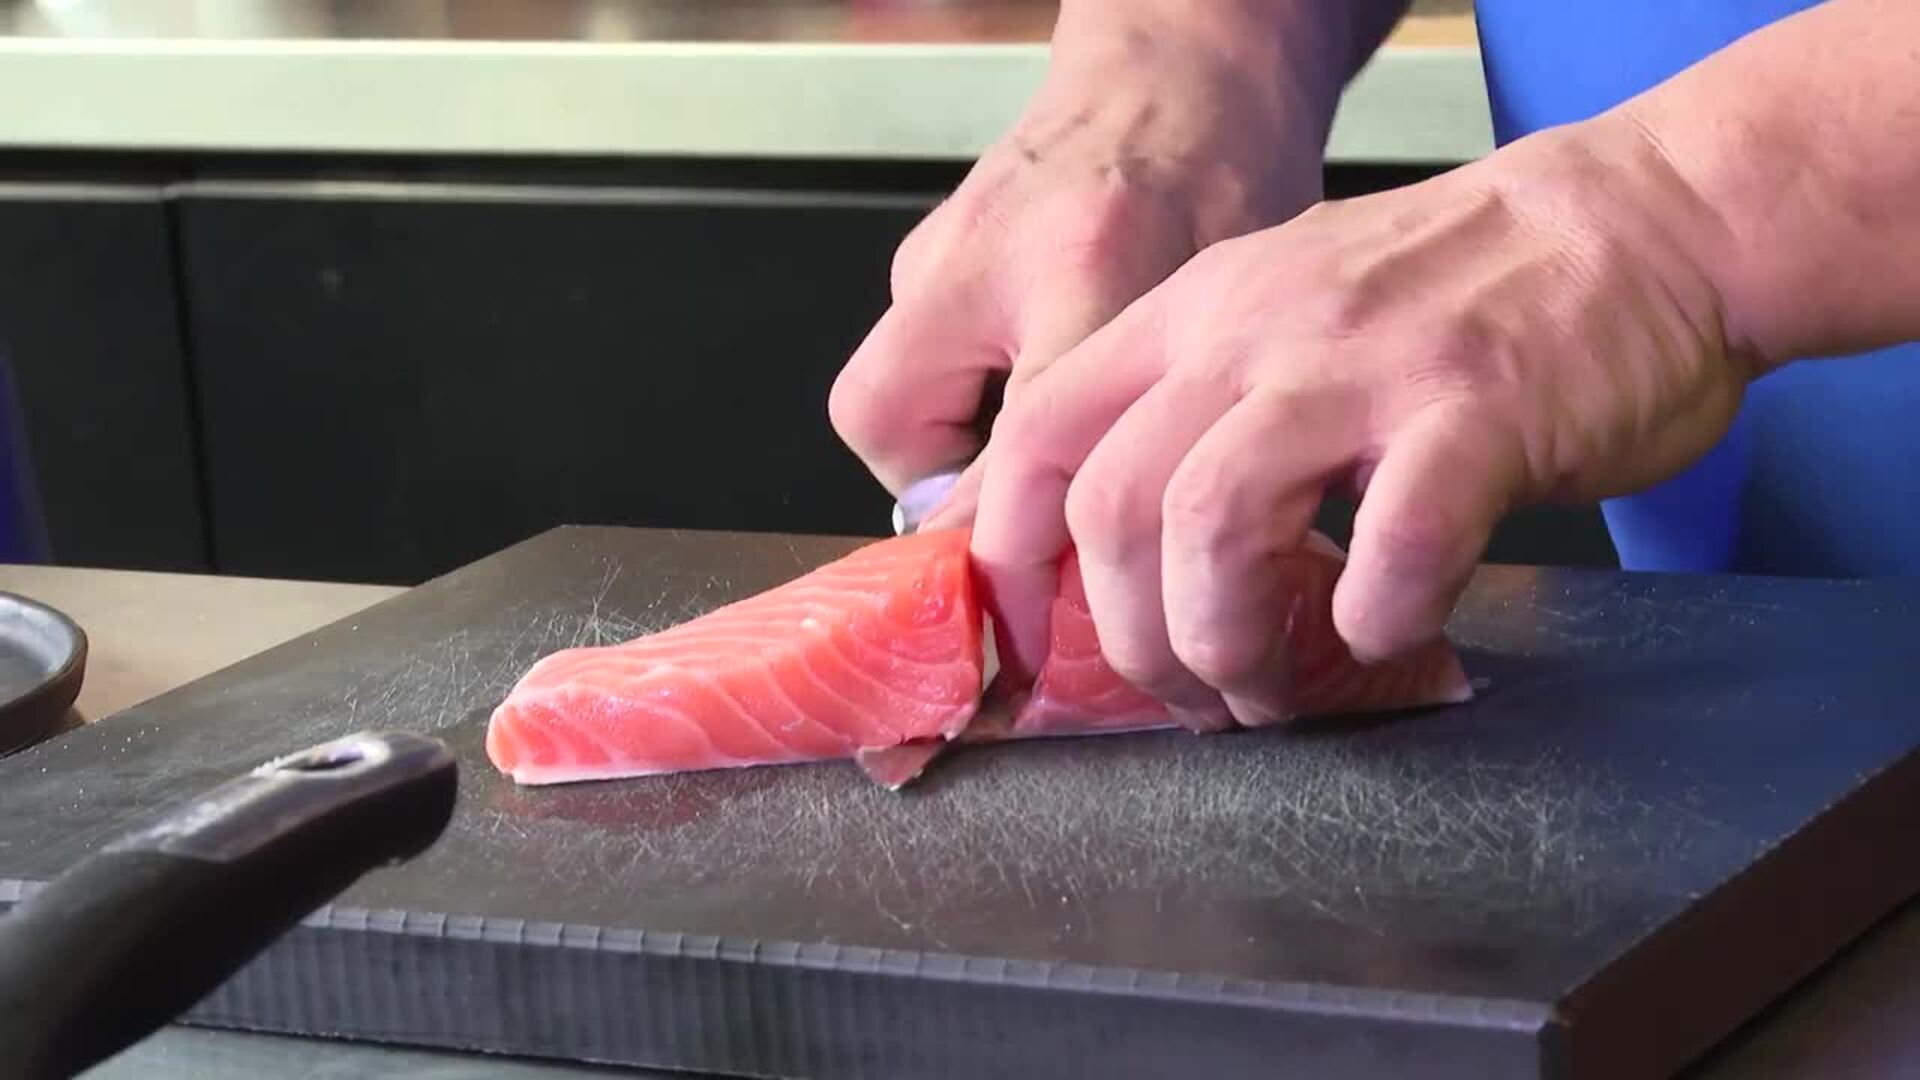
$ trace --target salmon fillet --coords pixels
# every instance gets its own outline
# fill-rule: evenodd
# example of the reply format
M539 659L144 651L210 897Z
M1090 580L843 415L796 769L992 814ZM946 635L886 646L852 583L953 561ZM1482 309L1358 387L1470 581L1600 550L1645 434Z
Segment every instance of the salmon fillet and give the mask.
M562 650L537 662L494 711L485 744L493 765L523 785L620 778L672 772L853 758L877 781L895 789L916 778L950 742L1086 735L1174 726L1165 708L1121 679L1102 658L1075 559L1068 554L1053 607L1049 655L1008 722L974 724L987 674L984 616L972 578L965 530L942 530L880 540L781 586L666 630L617 645ZM1345 558L1333 542L1316 533L1292 563L1298 584L1287 630L1293 659L1294 715L1329 715L1403 709L1467 701L1473 694L1452 646L1442 640L1388 664L1362 665L1349 652L1331 624L1332 589Z
M859 752L954 736L964 728L979 704L984 670L983 617L973 585L964 533L927 533L872 544L788 583L666 630L621 644L563 650L536 662L491 716L485 745L491 762L522 784L538 784L855 757Z

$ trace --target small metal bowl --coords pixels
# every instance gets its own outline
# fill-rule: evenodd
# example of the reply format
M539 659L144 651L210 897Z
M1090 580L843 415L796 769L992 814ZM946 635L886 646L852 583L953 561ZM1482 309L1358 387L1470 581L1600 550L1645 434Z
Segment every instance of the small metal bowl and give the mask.
M76 699L83 681L89 642L81 628L65 614L38 602L15 594L0 592L0 754L7 754L40 742L56 731Z

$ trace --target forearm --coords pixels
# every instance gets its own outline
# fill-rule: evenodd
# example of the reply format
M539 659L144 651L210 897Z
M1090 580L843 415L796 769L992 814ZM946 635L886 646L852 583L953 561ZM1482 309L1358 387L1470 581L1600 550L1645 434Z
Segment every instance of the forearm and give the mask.
M1623 107L1619 114L1652 135L1694 206L1691 246L1720 295L1728 340L1763 370L1809 356L1854 352L1920 338L1920 77L1920 6L1909 0L1834 0L1756 33Z
M1289 108L1317 127L1322 142L1346 84L1374 52L1411 5L1408 0L1174 0L1063 0L1054 36L1055 56L1157 50L1174 43L1204 51L1264 90L1275 88L1289 99Z

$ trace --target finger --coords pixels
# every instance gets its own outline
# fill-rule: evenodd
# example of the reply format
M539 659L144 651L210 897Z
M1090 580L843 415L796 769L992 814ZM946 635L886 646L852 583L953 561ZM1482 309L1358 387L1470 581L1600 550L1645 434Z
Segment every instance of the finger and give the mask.
M1525 458L1502 427L1457 408L1433 409L1416 415L1389 441L1356 512L1348 561L1334 592L1335 627L1358 659L1371 662L1389 659L1437 638L1483 554L1493 528L1524 488Z
M1179 723L1199 731L1231 726L1226 706L1218 693L1183 664L1170 640L1162 583L1162 511L1170 480L1184 457L1235 404L1239 390L1231 380L1174 376L1156 383L1119 417L1081 466L1067 497L1066 514L1092 616L1105 659L1126 681L1169 706Z
M829 413L833 428L876 477L896 496L909 483L967 461L980 445L974 421L988 377L1010 366L1006 352L989 344L959 311L916 300L894 305L880 318L840 373L829 396Z
M1287 632L1303 587L1291 556L1304 544L1327 486L1353 465L1365 446L1365 399L1349 388L1321 385L1297 390L1259 389L1247 395L1193 446L1170 478L1162 506L1163 590L1171 649L1185 668L1221 693L1234 719L1249 728L1280 722L1291 715L1291 659Z
M1069 354L1010 393L985 452L971 542L987 603L995 618L1004 668L1013 679L1031 680L1046 655L1051 600L1058 585L1059 562L1072 542L1064 510L1071 479L1111 425L1164 371L1166 360L1156 302L1150 297L1136 303Z

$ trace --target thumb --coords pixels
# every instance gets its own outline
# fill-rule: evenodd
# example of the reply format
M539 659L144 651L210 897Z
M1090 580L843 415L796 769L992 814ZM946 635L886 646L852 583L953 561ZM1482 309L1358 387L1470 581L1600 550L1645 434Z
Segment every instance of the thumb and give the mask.
M1334 626L1358 659L1368 662L1384 661L1437 638L1480 561L1495 525L1521 491L1525 475L1523 455L1500 428L1456 409L1433 409L1417 416L1395 436L1368 482L1355 518L1348 560L1336 586L1333 601Z

